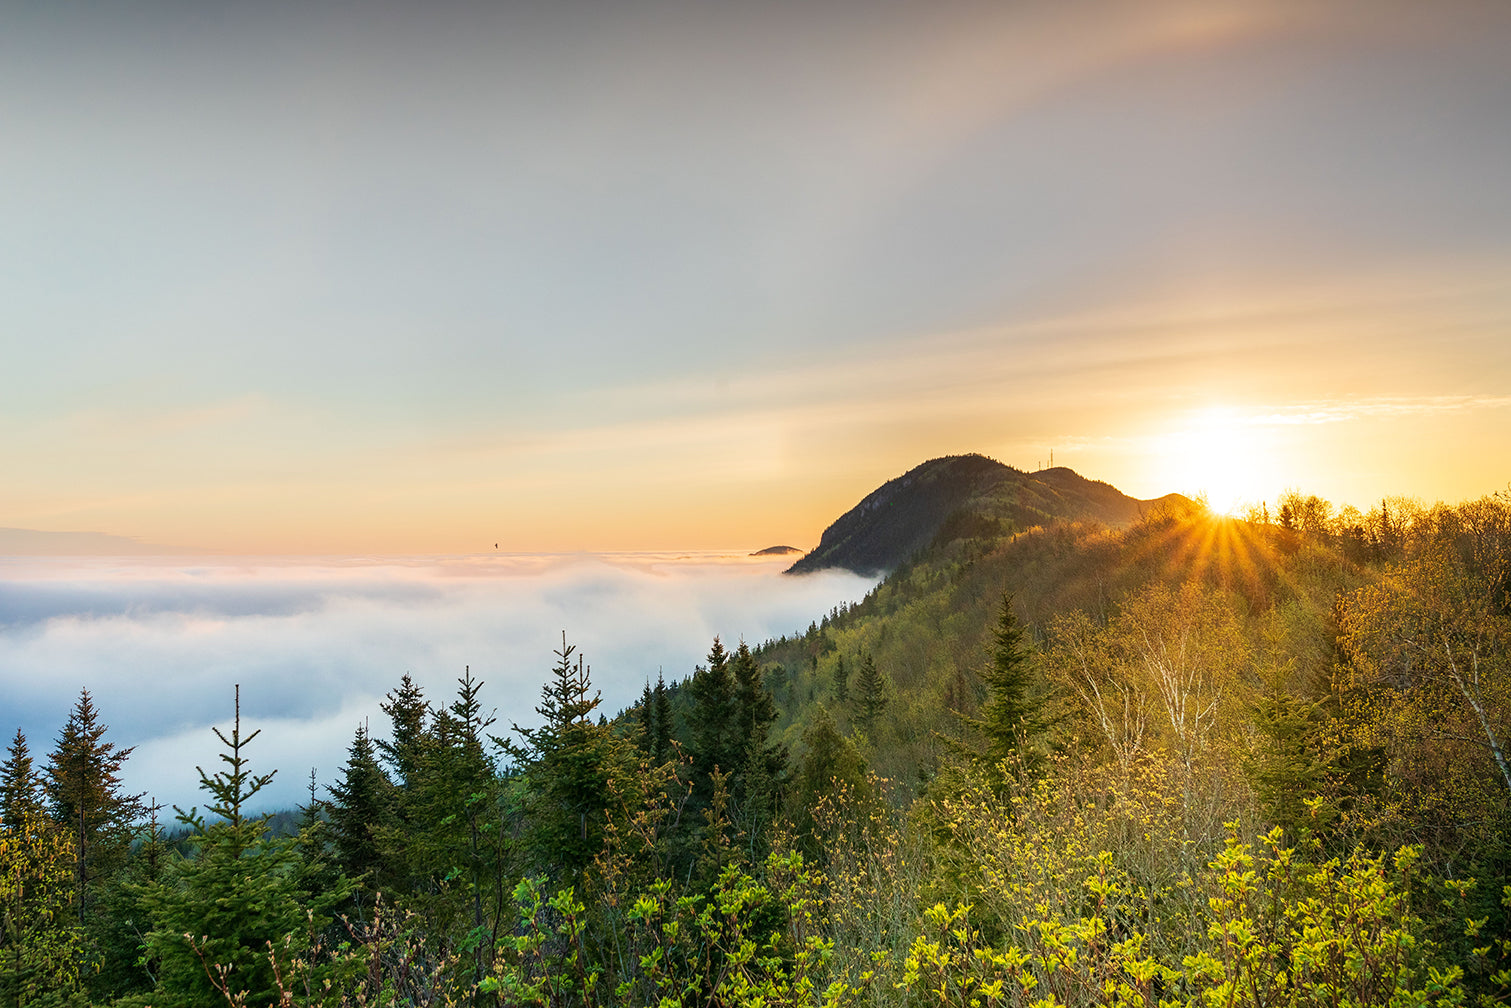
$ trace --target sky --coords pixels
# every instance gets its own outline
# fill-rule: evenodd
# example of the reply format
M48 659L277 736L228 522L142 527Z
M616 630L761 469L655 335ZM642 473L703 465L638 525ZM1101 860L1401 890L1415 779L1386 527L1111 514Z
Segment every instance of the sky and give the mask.
M1507 488L1511 430L1511 6L1501 2L909 2L193 3L17 5L0 20L0 528L116 536L154 548L242 555L364 555L812 547L826 525L877 485L934 456L976 451L1029 471L1051 460L1138 497L1203 493L1220 508L1300 490L1364 508L1388 494L1458 502Z

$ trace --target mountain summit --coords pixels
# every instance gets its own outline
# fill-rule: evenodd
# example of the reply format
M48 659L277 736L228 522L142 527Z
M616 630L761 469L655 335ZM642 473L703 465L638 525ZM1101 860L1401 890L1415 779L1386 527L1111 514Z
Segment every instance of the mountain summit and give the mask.
M1001 534L1060 521L1095 521L1111 526L1129 525L1157 503L1186 500L1178 494L1148 502L1131 498L1106 483L1089 480L1062 466L1028 474L976 453L932 459L875 489L825 530L818 546L791 566L787 573L803 573L837 567L868 575L892 571L935 541L987 534Z

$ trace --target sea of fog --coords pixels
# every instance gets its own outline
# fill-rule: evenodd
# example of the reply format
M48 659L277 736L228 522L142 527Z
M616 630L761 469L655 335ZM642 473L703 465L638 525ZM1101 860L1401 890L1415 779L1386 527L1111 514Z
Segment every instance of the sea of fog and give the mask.
M311 767L322 787L336 779L356 728L368 721L376 737L388 730L379 702L409 672L434 703L450 702L465 666L482 682L484 709L497 711L496 733L539 723L534 710L564 633L587 663L608 715L630 704L663 671L668 682L683 678L704 659L716 634L731 646L799 632L836 605L861 599L875 582L842 571L785 577L790 558L755 558L718 553L639 554L505 555L387 558L0 558L0 732L7 747L19 727L40 769L83 687L92 695L110 742L134 749L123 768L123 787L167 804L204 805L196 765L212 773L222 768L212 727L230 731L235 683L241 686L242 731L261 730L246 752L254 772L279 771L261 807L290 807L307 801Z

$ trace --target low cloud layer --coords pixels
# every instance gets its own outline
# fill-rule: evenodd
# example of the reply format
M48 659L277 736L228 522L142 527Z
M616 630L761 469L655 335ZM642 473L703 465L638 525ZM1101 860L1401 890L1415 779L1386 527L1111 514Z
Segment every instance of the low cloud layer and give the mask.
M217 769L218 743L210 729L230 725L234 684L241 684L243 730L263 730L249 752L255 771L279 770L269 802L285 807L304 800L311 766L322 786L336 778L355 728L369 718L375 735L387 731L378 703L407 671L436 703L448 702L465 667L484 682L484 706L497 709L499 732L513 722L528 726L564 632L588 663L609 714L629 704L662 669L669 681L685 677L706 654L714 636L753 643L799 630L837 604L862 598L872 582L843 572L793 578L779 574L787 561L713 555L504 556L358 561L64 559L0 561L0 683L6 740L19 726L40 764L83 688L88 688L117 745L137 747L125 766L125 787L179 805L201 803L194 766Z

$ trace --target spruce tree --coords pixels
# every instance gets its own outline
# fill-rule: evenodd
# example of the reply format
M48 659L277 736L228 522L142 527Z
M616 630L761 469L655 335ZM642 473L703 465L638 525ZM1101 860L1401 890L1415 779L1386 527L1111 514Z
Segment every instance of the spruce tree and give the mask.
M472 678L469 665L457 682L457 695L450 705L433 711L431 737L420 772L419 800L413 810L418 814L416 851L421 865L428 871L430 899L425 904L433 925L444 930L463 923L477 936L500 919L504 897L506 839L502 832L502 789L493 760L486 748L486 730L496 719L484 713L480 697L483 681ZM481 980L490 943L478 943L473 958L475 977Z
M976 717L955 712L971 741L954 741L949 747L989 773L1002 763L1009 763L1029 768L1038 765L1041 756L1029 743L1047 728L1042 700L1034 695L1035 684L1032 654L1013 609L1013 596L1007 592L1002 599L987 667L979 677L986 692Z
M200 787L211 797L205 814L177 809L179 821L190 828L192 855L166 872L163 880L149 887L144 899L154 924L146 939L148 953L158 961L159 984L154 1005L189 1008L216 1003L244 990L247 1004L280 1004L270 954L285 963L308 955L311 933L325 927L329 908L346 897L351 888L344 882L329 890L313 895L306 885L304 865L291 840L269 837L266 816L251 815L249 805L277 773L252 774L245 751L261 730L242 735L237 687L235 717L230 734L213 729L225 749L219 756L226 769L211 775L199 767Z
M336 863L347 876L364 879L374 889L385 889L387 881L381 835L391 816L394 787L377 761L374 746L364 725L357 729L348 752L348 761L342 772L342 780L328 787L332 800L328 803L329 829L335 849Z
M649 756L653 754L656 735L654 698L648 678L644 685L641 698L637 710L638 732L636 740L642 751Z
M787 816L793 827L796 839L805 855L822 865L829 834L815 819L814 812L826 801L869 800L871 796L866 762L852 741L841 734L827 709L819 705L815 711L812 722L802 735L803 755L795 764L787 801Z
M425 703L421 690L407 674L381 707L393 723L391 738L374 743L393 772L392 812L388 825L377 829L387 894L405 910L414 913L442 951L459 935L473 928L500 901L501 786L484 743L484 731L493 719L483 713L480 697L482 682L472 677L469 666L458 680L457 698L449 706L434 708Z
M764 683L759 666L747 645L742 641L729 665L736 692L737 716L737 740L743 750L731 790L736 811L749 839L753 860L758 860L762 854L766 830L774 818L781 779L786 769L786 750L779 745L770 743L770 731L778 716L771 692Z
M735 686L738 736L747 748L753 742L764 748L770 728L778 717L771 691L765 687L758 664L746 643L741 641L730 664L731 677Z
M428 728L430 710L422 691L409 674L405 673L398 688L388 693L380 708L390 719L391 727L390 738L376 740L378 750L393 772L395 783L401 785L412 783L419 774L430 738Z
M1321 702L1290 696L1273 689L1253 701L1252 722L1256 732L1244 769L1257 800L1259 811L1265 821L1284 830L1287 842L1295 845L1306 831L1320 838L1338 818L1337 807L1326 798L1331 768L1325 752L1326 724ZM1317 803L1308 808L1309 798Z
M658 669L658 680L653 694L654 706L654 742L652 751L653 763L657 765L664 764L671 756L673 729L670 694L665 682L663 673Z
M126 860L133 837L133 827L141 814L141 795L121 794L120 768L133 749L120 749L104 739L108 727L100 723L88 689L83 689L50 755L44 787L53 819L73 835L75 850L75 882L78 918L82 924L89 919L99 881L119 870Z
M96 917L90 929L92 961L83 979L95 1003L107 1003L124 995L145 993L152 989L156 965L143 955L143 932L148 929L151 916L143 896L161 878L167 862L167 847L157 816L162 807L151 802L142 810L148 821L138 826L132 854L121 870L100 888L96 904Z
M1002 600L998 624L994 631L991 663L982 677L987 690L987 697L981 708L981 722L988 739L988 753L994 762L1007 760L1016 754L1021 760L1027 757L1026 740L1043 730L1042 701L1033 696L1032 654L1025 640L1025 634L1014 613L1012 596L1008 593Z
M516 761L524 782L526 838L535 867L562 882L575 882L602 849L604 828L615 803L615 793L626 791L636 760L609 725L592 719L602 695L592 688L589 669L563 634L563 643L536 710L544 722L537 728L512 727L522 742L496 740Z
M857 722L869 739L873 734L877 719L887 702L884 681L869 652L864 654L856 682Z
M694 771L699 783L696 796L700 806L706 806L712 772L717 769L725 773L734 773L744 758L745 746L738 730L739 711L736 686L729 665L729 657L719 638L715 637L708 658L708 666L696 668L688 686L693 706L691 714Z
M389 820L378 829L378 836L386 869L387 895L398 898L434 890L435 876L425 854L428 846L424 838L435 824L426 818L433 775L426 775L431 753L436 743L431 724L431 711L422 690L406 672L398 687L387 694L381 708L390 720L389 737L374 740L378 753L390 772L389 779L394 782Z
M8 757L0 768L0 827L7 831L23 830L24 824L40 822L44 809L40 781L34 769L26 738L23 732L18 728L14 739L8 749Z

